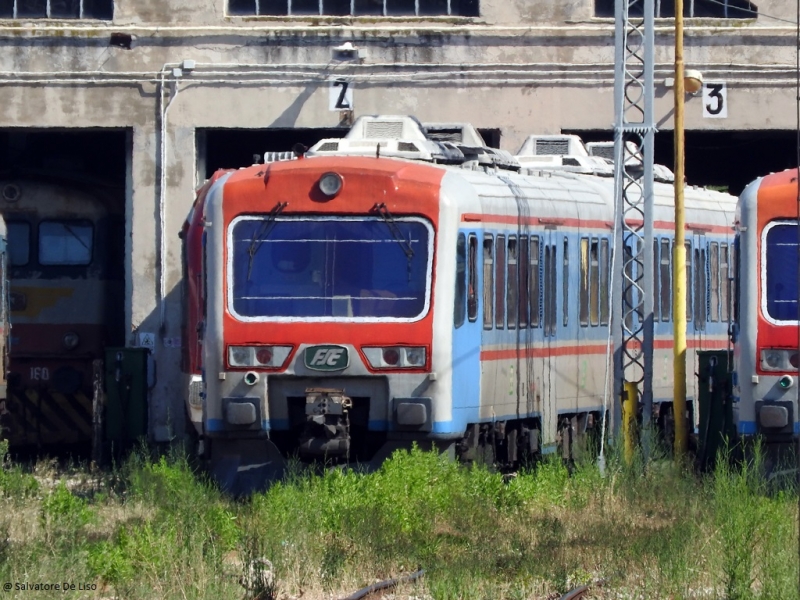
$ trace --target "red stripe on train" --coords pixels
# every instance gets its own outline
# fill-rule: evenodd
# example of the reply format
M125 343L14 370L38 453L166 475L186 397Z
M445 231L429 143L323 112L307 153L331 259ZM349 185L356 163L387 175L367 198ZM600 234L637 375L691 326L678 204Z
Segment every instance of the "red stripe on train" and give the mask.
M480 351L480 360L486 361L512 359L518 356L523 357L539 358L570 355L604 355L607 351L607 344L585 344L581 345L557 346L540 346L529 348L522 348L518 353L517 349L485 350ZM706 339L704 340L687 340L687 348L699 348L708 350L725 349L729 346L726 339ZM673 340L654 340L654 350L673 349ZM633 349L636 345L629 343L628 346Z

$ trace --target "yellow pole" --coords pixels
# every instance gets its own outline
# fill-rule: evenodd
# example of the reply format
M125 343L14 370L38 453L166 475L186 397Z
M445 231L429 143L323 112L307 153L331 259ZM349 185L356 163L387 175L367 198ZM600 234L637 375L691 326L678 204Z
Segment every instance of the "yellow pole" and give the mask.
M638 389L636 383L626 381L623 385L623 394L622 419L624 450L624 458L627 465L631 465L633 459L635 444L635 437L636 411L638 403Z
M674 284L673 313L674 358L673 375L674 386L673 395L673 407L675 423L674 451L676 460L681 460L687 449L687 437L685 416L686 410L686 274L684 192L684 90L683 37L683 0L675 0L675 67L674 90L674 160L675 182L674 187L675 209L675 241L673 251L673 280Z

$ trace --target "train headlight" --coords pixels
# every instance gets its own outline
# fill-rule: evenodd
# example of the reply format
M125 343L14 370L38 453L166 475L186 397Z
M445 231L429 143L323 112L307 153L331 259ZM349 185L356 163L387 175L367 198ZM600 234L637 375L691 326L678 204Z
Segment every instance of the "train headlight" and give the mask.
M425 349L421 347L417 348L406 348L406 362L408 366L417 367L422 367L425 363Z
M255 367L278 368L283 365L291 352L293 346L228 346L228 364L232 367Z
M77 347L80 341L80 337L77 333L73 332L69 332L64 335L63 340L63 344L64 348L68 350L72 350Z
M788 351L779 349L766 349L761 351L761 369L765 371L785 371L790 369L791 367L789 362Z
M321 175L318 186L321 192L326 196L331 198L337 195L341 191L343 184L342 178L339 174L332 172L328 172Z
M395 369L399 368L412 369L419 369L425 366L427 356L425 347L402 347L393 346L389 347L364 347L362 349L367 360L371 367L377 369Z

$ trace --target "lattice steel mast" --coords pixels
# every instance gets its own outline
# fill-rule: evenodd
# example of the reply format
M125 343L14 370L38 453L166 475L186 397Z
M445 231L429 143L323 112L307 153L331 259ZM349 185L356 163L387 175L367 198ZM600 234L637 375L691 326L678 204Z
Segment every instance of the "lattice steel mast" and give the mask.
M655 129L654 122L654 0L615 0L615 190L617 233L615 242L613 327L614 337L614 397L619 399L626 383L636 383L644 408L643 424L650 424L652 415L653 331L653 275L653 146ZM615 431L620 431L620 409L614 412ZM644 15L631 19L631 13Z

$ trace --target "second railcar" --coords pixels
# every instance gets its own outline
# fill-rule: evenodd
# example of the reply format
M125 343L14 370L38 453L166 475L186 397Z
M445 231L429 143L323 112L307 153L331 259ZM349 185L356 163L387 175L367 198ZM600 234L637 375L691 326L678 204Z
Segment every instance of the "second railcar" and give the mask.
M101 194L69 183L18 179L0 181L0 211L6 222L7 232L10 336L8 354L8 386L6 433L11 446L54 446L90 442L92 434L93 360L102 359L105 345L120 345L122 332L119 326L123 303L122 254L119 250L123 233L122 224L111 203Z
M759 436L769 444L782 445L794 441L800 433L800 417L798 413L798 368L800 364L800 351L798 347L798 330L800 326L798 273L800 253L800 227L798 223L798 170L792 169L757 179L742 192L737 209L737 240L740 251L739 300L734 334L735 342L733 384L733 418L739 435L745 438Z

